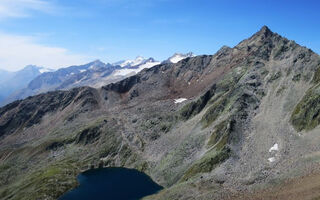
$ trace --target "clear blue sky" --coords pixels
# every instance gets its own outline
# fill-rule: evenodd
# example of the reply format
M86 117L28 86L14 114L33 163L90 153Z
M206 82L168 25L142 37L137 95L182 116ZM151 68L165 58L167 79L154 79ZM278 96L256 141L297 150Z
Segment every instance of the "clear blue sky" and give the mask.
M80 63L95 59L100 59L106 62L112 62L123 59L133 58L139 55L147 57L153 57L158 60L166 59L175 52L187 52L191 51L198 55L203 54L213 54L223 45L233 46L242 40L250 36L257 31L264 25L268 26L271 30L310 48L320 54L320 1L314 0L214 0L13 0L17 2L12 4L11 0L0 0L0 36L14 40L27 43L24 47L28 50L28 45L35 45L42 48L58 48L57 52L52 53L51 59L61 51L56 60L65 60L65 62L56 62L52 59L52 67L62 67L78 59ZM31 58L20 59L19 68L23 65L29 64L48 65L45 59L37 58L37 53L30 53L29 57L33 57L35 64ZM12 61L1 62L1 46L0 49L0 68L9 69L18 68ZM28 52L46 52L36 48L32 49ZM13 53L15 44L13 41L12 48Z

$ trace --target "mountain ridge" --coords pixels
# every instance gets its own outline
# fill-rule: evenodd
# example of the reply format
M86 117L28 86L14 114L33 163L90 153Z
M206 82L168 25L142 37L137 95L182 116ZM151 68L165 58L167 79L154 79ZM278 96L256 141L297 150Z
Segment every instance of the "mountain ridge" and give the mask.
M4 171L0 171L0 177L6 177L0 184L0 196L18 200L24 193L33 198L57 198L64 192L77 185L75 177L81 171L92 167L111 166L135 168L148 174L158 183L166 187L163 192L144 199L228 199L240 197L243 191L248 195L253 194L256 199L310 199L320 197L319 192L313 191L312 187L320 187L318 183L303 189L308 195L298 190L284 190L292 195L277 196L272 187L275 183L284 184L300 177L317 172L319 145L319 122L317 117L318 106L308 109L308 105L317 105L318 72L320 68L320 57L310 50L280 36L264 26L260 31L232 48L223 47L213 55L205 55L187 58L177 63L160 64L118 82L109 84L97 89L87 87L77 88L67 91L55 91L14 102L0 109L0 158L7 167ZM271 189L270 193L264 194L259 188ZM52 176L47 176L53 166L55 170ZM23 173L14 170L17 164ZM30 185L35 185L40 188L34 191ZM17 184L17 177L24 181ZM23 188L18 193L16 188ZM7 174L15 174L14 178Z
M51 71L53 70L33 65L27 65L27 66L20 70L15 72L11 72L7 71L4 70L0 71L0 79L1 77L0 84L0 92L1 90L0 97L0 105L2 105L3 101L16 91L21 89L25 87L30 81L42 73Z
M84 86L89 86L97 88L109 83L116 82L139 72L144 69L152 67L161 63L150 57L147 59L139 56L134 60L130 60L120 61L113 64L106 64L99 60L95 60L89 63L82 65L76 66L72 66L65 68L61 68L55 71L41 67L38 69L42 72L27 84L25 88L20 87L19 90L12 91L11 95L2 101L1 104L4 105L18 99L22 99L27 97L49 91L58 90L63 90L70 89L75 87ZM51 72L47 73L43 74L43 72Z

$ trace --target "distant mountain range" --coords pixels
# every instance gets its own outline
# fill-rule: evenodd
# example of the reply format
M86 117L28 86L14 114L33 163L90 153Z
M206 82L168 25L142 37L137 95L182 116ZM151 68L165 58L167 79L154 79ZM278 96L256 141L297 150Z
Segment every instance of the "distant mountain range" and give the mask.
M42 67L40 67L32 65L27 66L21 70L14 72L7 71L3 70L0 70L0 104L1 106L1 102L5 101L6 98L14 92L23 88L32 80L43 73L53 71L53 70Z
M1 77L0 86L0 106L7 104L15 100L22 99L27 97L45 92L57 90L66 90L77 87L84 86L88 86L96 88L119 81L125 78L136 74L144 69L152 67L161 63L152 58L146 58L139 56L132 60L125 60L110 64L111 63L106 64L98 60L83 65L66 67L67 68L61 68L56 71L42 67L32 66L31 65L26 67L22 70L15 72L0 71L0 79ZM185 58L195 56L191 53L185 54L176 53L162 63L176 63Z

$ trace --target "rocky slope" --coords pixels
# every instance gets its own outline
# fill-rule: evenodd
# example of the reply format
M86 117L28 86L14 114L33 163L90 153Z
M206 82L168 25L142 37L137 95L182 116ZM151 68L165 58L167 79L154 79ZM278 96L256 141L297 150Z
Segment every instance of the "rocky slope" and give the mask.
M142 71L136 75L98 89L86 87L75 88L68 91L55 91L14 102L0 109L0 199L55 199L77 184L75 177L80 171L93 167L121 166L135 168L148 174L157 182L167 188L161 192L145 199L315 199L320 197L319 170L320 155L319 112L320 57L310 50L280 36L265 27L233 48L223 47L216 54L199 56L184 59L177 63L164 63Z

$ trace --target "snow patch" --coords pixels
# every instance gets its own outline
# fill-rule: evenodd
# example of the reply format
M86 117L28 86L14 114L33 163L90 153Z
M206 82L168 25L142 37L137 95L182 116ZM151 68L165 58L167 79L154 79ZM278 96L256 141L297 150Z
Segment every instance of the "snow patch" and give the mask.
M80 69L80 73L87 71L87 70L82 69L81 71Z
M186 54L176 53L167 60L168 61L171 63L177 63L182 60L189 57L194 57L195 55L191 52Z
M178 99L174 99L174 103L176 104L181 103L187 100L186 98L180 98Z
M40 69L39 70L40 73L50 72L51 70L44 68Z
M48 72L52 72L55 70L48 68L42 67L38 67L38 69L41 74L44 73Z
M126 60L121 62L121 61L117 63L114 64L119 65L122 67L133 67L139 65L140 65L147 60L143 57L139 56L137 57L133 60Z
M277 159L275 157L271 157L267 159L269 160L268 161L272 163L273 162Z
M179 55L177 55L173 57L169 60L173 63L177 63L185 58L186 58L186 57Z
M141 65L137 68L129 69L131 68L126 68L118 70L113 74L116 76L125 76L129 74L135 74L143 70L143 69L150 68L156 65L160 64L160 62L148 62L146 63Z
M279 149L278 145L276 142L269 150L269 152L276 151L280 150Z

